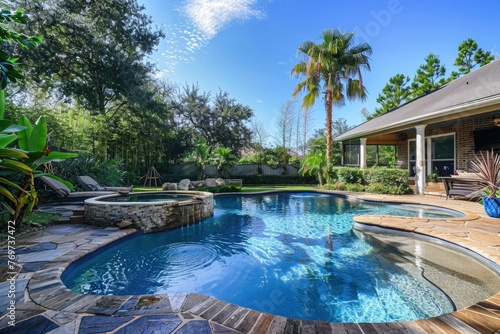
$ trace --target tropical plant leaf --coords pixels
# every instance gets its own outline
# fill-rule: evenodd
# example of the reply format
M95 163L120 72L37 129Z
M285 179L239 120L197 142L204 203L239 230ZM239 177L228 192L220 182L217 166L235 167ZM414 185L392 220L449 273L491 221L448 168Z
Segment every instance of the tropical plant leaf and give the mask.
M14 188L20 191L24 191L19 185L2 177L0 177L0 183Z
M11 133L6 131L4 130L6 129L12 125L14 123L10 120L6 119L0 119L0 133Z
M47 141L48 134L46 121L45 117L41 116L36 122L32 129L31 134L28 139L28 146L30 149L30 151L44 151Z
M0 187L0 194L11 201L12 203L16 204L17 202L17 200L15 196L9 191L5 188L1 186ZM11 207L9 211L13 211L13 209ZM8 205L7 207L9 207Z
M0 161L0 166L2 165L6 167L8 169L26 174L31 173L32 173L32 169L27 165L21 162L13 160L3 159L5 160Z
M58 160L62 160L74 158L78 157L78 153L62 152L52 151L54 152L50 152L47 156L48 158L52 159L52 161Z
M0 148L4 148L8 145L15 141L18 137L17 135L13 134L5 135L7 134L0 134Z
M5 108L5 91L6 90L2 89L0 91L0 119L2 119L4 118Z
M21 131L25 129L25 127L20 125L12 124L12 122L8 120L0 120L0 129L4 129L1 131L0 130L0 134L7 133L16 133ZM2 127L5 125L7 125L6 127Z
M20 119L18 123L20 126L24 126L26 128L25 129L19 132L18 135L18 142L19 148L26 151L30 151L29 147L28 146L28 139L30 138L32 131L32 126L28 119L23 114Z
M28 158L28 155L22 151L16 149L8 148L0 148L0 158Z

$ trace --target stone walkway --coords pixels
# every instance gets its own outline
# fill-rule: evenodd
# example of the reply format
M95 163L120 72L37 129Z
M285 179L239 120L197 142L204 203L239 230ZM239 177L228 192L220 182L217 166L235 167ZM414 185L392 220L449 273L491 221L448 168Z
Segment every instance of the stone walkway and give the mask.
M10 255L6 245L2 246L0 262L2 267L0 289L0 333L169 333L226 333L381 333L500 333L500 293L465 309L429 319L408 322L363 324L304 321L275 316L224 302L210 297L191 293L166 295L114 296L81 295L72 292L63 285L61 276L66 267L72 262L102 246L136 232L133 230L119 230L115 228L98 229L82 225L56 225L13 240L15 249ZM429 196L386 196L357 193L356 197L368 200L407 202L442 206L465 212L467 216L456 219L433 219L367 216L355 217L357 223L373 225L425 234L459 244L500 265L500 220L486 217L482 206L471 202L452 200Z

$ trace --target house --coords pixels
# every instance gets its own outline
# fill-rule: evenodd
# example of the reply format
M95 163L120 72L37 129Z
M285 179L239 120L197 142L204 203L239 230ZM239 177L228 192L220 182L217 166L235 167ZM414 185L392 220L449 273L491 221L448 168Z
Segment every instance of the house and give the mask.
M500 150L500 59L493 62L455 80L434 91L396 108L380 116L366 122L335 138L334 141L341 142L343 149L342 165L356 165L362 168L368 167L366 162L367 148L371 145L392 145L396 147L398 168L408 168L410 177L414 177L417 193L424 193L426 175L436 170L441 176L453 174L458 170L468 171L470 161L475 157L475 153L481 150Z

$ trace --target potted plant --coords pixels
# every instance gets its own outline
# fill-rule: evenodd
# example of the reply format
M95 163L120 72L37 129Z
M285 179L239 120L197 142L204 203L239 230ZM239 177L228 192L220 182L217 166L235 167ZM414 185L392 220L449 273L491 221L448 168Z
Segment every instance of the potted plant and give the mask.
M500 218L500 198L497 197L497 193L500 194L500 154L490 151L480 152L480 156L477 156L475 160L471 161L471 167L481 181L483 186L480 190L483 203L486 213L491 217Z
M441 181L440 183L439 175L440 176L437 168L434 168L433 172L431 174L427 175L426 179L427 183L427 187L440 189L444 189L444 185Z

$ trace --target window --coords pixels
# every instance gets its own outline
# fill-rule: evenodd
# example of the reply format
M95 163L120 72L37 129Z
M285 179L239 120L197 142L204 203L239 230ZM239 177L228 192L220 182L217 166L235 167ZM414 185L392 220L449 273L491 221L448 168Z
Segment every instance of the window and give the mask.
M358 166L359 164L359 160L360 148L359 144L346 144L348 145L344 145L344 165L353 165Z
M396 159L396 147L393 145L367 145L367 153L366 151L367 156L366 158L368 167L377 166L394 167Z
M455 138L454 134L448 134L444 135L434 136L426 138L426 147L427 175L435 171L441 176L448 176L455 173ZM416 164L416 140L408 140L408 156L409 176L414 177L415 173L414 168Z
M438 173L441 176L448 176L455 173L455 139L454 135L446 135L444 136L438 136L430 138L431 150L431 162L430 166L432 171L428 171L428 175L429 174L434 171Z

